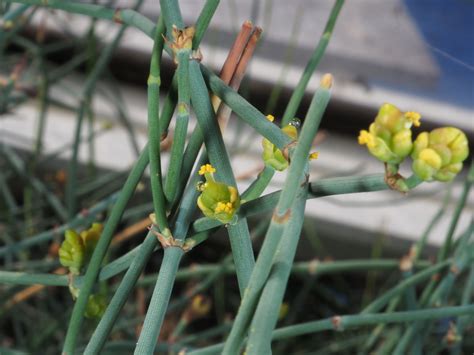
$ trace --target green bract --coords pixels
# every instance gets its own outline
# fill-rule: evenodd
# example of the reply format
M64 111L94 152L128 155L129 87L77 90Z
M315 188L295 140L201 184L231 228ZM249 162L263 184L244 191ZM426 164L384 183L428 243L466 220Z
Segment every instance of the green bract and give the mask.
M107 301L105 295L101 294L94 294L89 296L85 311L84 316L88 318L101 318L107 307Z
M82 240L77 232L73 230L67 230L65 233L65 239L61 246L59 250L59 254L60 262L63 266L68 267L71 273L75 274L79 274L81 269L83 265L84 255L84 246Z
M266 165L269 166L278 171L284 171L288 166L288 162L280 149L279 149L267 139L263 139L262 142L263 149L263 153L262 157ZM297 139L297 128L292 125L288 125L282 128L283 132L293 139Z
M65 239L59 250L60 263L64 266L69 268L70 272L74 274L80 274L81 268L87 263L91 256L102 231L102 225L98 223L94 223L91 228L78 234L75 230L67 230L65 233Z
M467 157L469 153L468 142L465 134L459 129L452 127L444 127L433 130L430 133L426 132L419 134L415 141L412 156L414 161L412 167L415 174L421 179L425 181L431 181L436 180L445 182L450 181L462 170L462 163Z

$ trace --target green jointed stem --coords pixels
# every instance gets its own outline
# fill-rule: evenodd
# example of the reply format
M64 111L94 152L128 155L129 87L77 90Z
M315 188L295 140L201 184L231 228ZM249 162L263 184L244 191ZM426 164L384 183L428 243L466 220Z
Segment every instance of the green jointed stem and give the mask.
M294 325L274 330L272 336L272 340L280 340L328 330L337 330L341 331L352 328L378 324L383 323L403 323L421 320L429 320L440 319L464 315L469 315L474 314L474 305L461 306L427 309L414 311L394 312L390 313L370 314L349 315L337 316L321 320ZM186 354L193 355L216 354L221 353L224 344L217 344L209 347L193 351Z
M73 354L75 349L76 342L83 320L84 312L91 292L99 272L100 267L116 228L127 205L134 192L149 161L148 146L145 146L138 159L131 171L120 193L120 195L110 214L105 225L102 233L95 248L85 275L83 284L80 290L79 296L76 301L71 315L63 349L63 354Z
M420 258L422 252L432 231L437 224L441 219L442 215L445 213L448 203L450 199L450 193L447 193L442 206L432 218L429 223L427 227L420 238L415 245L414 257L412 258L412 262L415 264ZM368 352L372 348L380 335L384 334L385 324L381 324L374 329L363 346L362 351ZM386 312L390 312L396 309L401 300L400 296L392 299L387 307ZM403 273L403 279L410 278L413 274L413 269ZM415 285L411 285L413 286L408 287L408 290L413 289L412 294L415 289Z
M316 198L335 195L374 191L380 191L389 189L384 180L384 176L380 174L351 177L342 177L326 179L310 183L308 188L309 192L308 198ZM276 191L256 199L247 202L242 205L239 211L239 217L249 217L258 214L268 212L274 209L278 201L282 191ZM208 218L200 218L193 223L193 232L198 232L207 230L221 225L221 222Z
M158 242L154 235L150 232L137 253L112 299L88 346L91 354L100 353L111 330L119 314L138 279ZM184 198L182 204L177 212L178 216L175 224L174 237L184 239L189 225L188 221L194 210L195 200L197 193L192 181L191 188ZM161 121L160 133L163 134L167 129L169 122L173 113L176 100L173 96L173 92L170 91L165 101L162 114L163 120L167 120L166 125ZM206 22L198 22L195 28L207 28L208 22L207 16L200 16L199 19ZM168 300L164 299L165 302L158 305L163 314L166 310ZM206 6L213 1L207 1L204 9L208 11L213 7ZM157 322L160 323L155 326L157 334L161 326L161 322ZM172 285L174 280L167 284ZM200 41L196 41L196 47ZM176 82L177 84L177 77L175 74ZM157 302L162 302L159 298ZM169 258L170 253L166 254ZM172 258L175 255L171 254Z
M464 183L462 192L451 220L446 238L438 254L438 261L444 260L447 256L452 246L452 241L455 230L464 207L467 201L471 187L474 182L474 161L471 161L471 163L468 174Z
M150 73L148 79L147 101L148 103L148 127L149 149L150 171L150 178L155 216L159 230L167 237L169 238L170 232L166 215L166 201L164 195L162 182L161 159L160 143L161 139L160 128L159 108L160 78L160 66L161 58L164 42L162 35L165 30L163 17L160 16L156 33L150 65Z
M264 169L260 172L256 180L254 180L250 186L243 193L241 197L243 201L249 201L258 198L264 191L270 182L274 175L275 171L271 166L265 165Z
M179 263L184 252L181 248L175 247L165 248L164 257L153 294L137 344L134 354L152 354L155 348L159 332L164 318L174 282Z
M465 284L461 302L461 306L467 306L472 303L474 287L474 264L472 264L468 275L466 284ZM456 326L458 334L462 337L465 329L469 324L470 316L460 316L457 321ZM452 355L460 355L462 348L462 341L461 341L454 345L454 349L452 351Z
M18 155L9 147L5 145L0 146L0 151L6 159L16 173L29 182L33 189L43 196L54 211L58 217L65 221L67 220L65 209L61 202L54 193L50 192L44 184L40 180L35 177L30 175L27 171L24 163ZM0 249L0 255L2 254L1 251L3 249Z
M305 68L303 74L294 90L283 116L281 126L283 127L289 123L294 118L303 98L307 86L325 51L330 39L339 13L344 3L344 0L336 0L329 17L322 35L317 46Z
M227 106L243 120L255 129L264 137L274 144L280 149L284 149L292 140L274 124L267 119L262 113L243 98L234 90L228 86L224 84L224 82L207 68L201 64L201 71L206 82L213 94L217 95Z
M272 270L270 274L263 290L257 307L250 326L246 354L264 354L271 353L271 336L277 322L280 310L297 247L303 224L305 213L305 206L308 191L305 183L298 191L298 195L291 209L291 216L282 236L274 257Z
M0 248L0 258L13 253L18 253L24 250L49 241L53 239L57 235L63 234L68 229L73 229L91 224L91 222L96 221L98 215L108 209L117 199L119 194L116 193L109 196L86 211L80 213L72 220L68 223L61 226L24 239L17 243Z
M369 270L384 270L391 271L399 267L399 260L395 259L357 259L345 261L347 260L324 262L318 262L317 260L302 262L297 262L292 265L292 273L303 277L309 275L316 275L318 276L337 273L365 272ZM69 281L67 275L59 275L47 273L38 273L30 274L25 272L9 271L0 271L0 284L19 285L34 285L69 286ZM135 260L143 260L143 258L135 258L141 253L140 249L150 239L156 239L154 235L150 231L145 238L145 242L101 268L98 278L99 281L105 281L117 275L130 267ZM230 265L222 266L222 264L200 264L186 268L182 268L177 272L176 280L187 280L194 277L199 278L220 271L227 275L231 275L235 273L235 265ZM138 285L145 286L156 282L156 275L147 275L138 281ZM75 287L81 287L84 277L82 276L77 276L72 280ZM430 261L421 261L416 264L416 267L423 268L431 266ZM151 253L154 250L146 247L147 253ZM161 247L155 240L154 247ZM188 237L186 241L191 240Z
M291 206L296 197L296 192L301 184L306 182L307 177L304 172L312 142L317 131L321 118L330 96L329 90L324 87L320 87L315 94L307 114L296 149L291 151L292 158L287 177L273 214L272 219L254 268L248 285L243 298L233 326L225 345L223 353L231 355L239 352L247 329L265 283L270 273L273 259L282 235L291 215ZM330 77L323 83L328 88L330 83Z
M172 41L173 39L171 35L171 32L174 26L180 29L184 29L184 22L183 22L179 6L178 1L160 0L160 6L163 19L164 18L168 40Z
M199 63L195 61L191 61L189 65L191 95L193 107L197 117L200 129L203 134L205 144L210 162L217 170L216 175L219 181L231 186L236 187L235 180L219 126L218 126L205 83L200 70ZM228 229L239 285L242 294L248 282L249 277L254 264L254 257L246 218L238 220L236 224L229 224Z
M449 273L445 276L434 291L430 296L428 302L427 301L428 306L440 306L446 302L450 292L453 290L453 286L456 279L466 267L472 264L473 258L474 244L467 246L468 242L474 231L474 224L472 223L461 238L461 242L457 248L453 259L452 260ZM394 352L395 354L400 355L406 353L406 350L416 335L420 336L421 331L429 326L426 322L415 322L408 327L400 339ZM430 288L430 284L426 287Z
M117 9L109 8L99 5L82 3L73 1L55 0L4 0L7 2L13 2L63 10L70 13L82 14L91 17L109 20L121 23L136 28L150 37L153 38L155 27L152 21L147 18L136 11L129 9Z
M220 0L207 0L196 22L195 33L193 39L193 49L197 49L204 36L206 31L213 16L219 4Z
M178 59L178 89L179 101L177 110L178 112L176 120L176 124L170 156L170 162L165 184L165 194L168 204L172 203L176 194L177 188L180 180L182 164L182 158L186 140L189 117L190 94L188 77L189 75L189 62L190 50L180 50L177 55Z
M367 314L376 312L383 308L391 298L399 294L402 294L409 286L417 284L429 278L433 275L449 265L450 265L452 259L449 259L444 261L415 274L412 276L402 281L397 285L372 302L365 308L362 311L363 314Z
M127 27L122 27L114 38L112 42L107 45L100 55L94 67L87 78L80 96L80 106L76 120L76 127L74 133L74 141L72 154L68 169L68 177L66 187L66 203L68 212L70 219L76 213L77 207L77 197L76 193L78 176L78 158L82 127L82 122L86 113L87 103L92 101L92 93L95 89L96 83L102 73L106 68L114 51L118 46L123 35ZM139 0L136 5L139 6L143 0Z

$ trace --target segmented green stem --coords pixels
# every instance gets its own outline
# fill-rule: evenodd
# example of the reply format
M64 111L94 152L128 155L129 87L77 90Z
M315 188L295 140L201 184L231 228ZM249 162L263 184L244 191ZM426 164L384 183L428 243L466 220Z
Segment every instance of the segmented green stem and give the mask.
M309 322L277 329L272 334L272 340L281 340L328 330L335 330L342 331L346 329L383 323L403 323L421 320L432 320L463 315L469 315L474 314L474 305L462 306L435 308L421 310L374 314L366 314L337 316L321 320ZM189 352L188 355L204 355L217 354L221 352L224 344L217 344L209 347Z
M304 214L307 194L306 183L298 190L298 195L291 209L291 216L282 236L273 260L273 267L263 290L257 307L250 326L247 346L246 351L247 355L256 354L264 354L271 353L271 336L277 322L287 283L296 251L303 224L305 213Z
M169 205L174 201L182 170L182 158L184 150L189 119L190 91L189 88L189 62L190 50L180 50L177 55L178 59L178 89L179 101L177 111L176 125L174 133L170 157L170 164L169 166L165 184L165 195Z
M215 114L199 67L199 63L195 61L191 61L189 68L191 94L192 102L204 140L210 161L217 170L216 175L219 181L231 186L237 187L220 129L215 118ZM246 219L238 219L237 223L228 225L228 229L239 285L242 294L248 282L249 277L254 264L254 259L250 236Z
M283 127L289 123L294 118L303 98L307 86L313 74L325 52L327 46L330 40L339 13L344 3L344 0L336 0L329 17L322 35L317 46L305 68L303 73L295 89L294 90L283 116L281 126Z
M290 208L295 199L298 188L307 178L303 173L305 165L308 161L308 156L312 141L316 133L325 108L330 98L329 85L330 77L316 92L306 117L296 149L291 151L292 158L288 174L277 204L267 233L242 301L233 326L225 345L223 353L228 355L238 353L243 342L244 336L261 293L272 267L272 261L281 238L292 212Z
M85 275L83 284L80 290L79 296L76 300L70 320L63 349L63 354L74 354L77 337L83 322L83 318L87 303L101 266L104 257L106 253L114 232L128 203L134 192L149 161L148 146L145 146L139 158L130 173L120 193L119 197L108 218L101 236L95 248Z

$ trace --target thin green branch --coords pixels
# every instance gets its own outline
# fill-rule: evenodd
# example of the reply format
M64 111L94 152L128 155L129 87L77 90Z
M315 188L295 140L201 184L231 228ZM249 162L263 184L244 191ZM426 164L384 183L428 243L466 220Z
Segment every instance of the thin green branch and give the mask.
M89 296L95 283L97 276L115 230L120 221L122 215L139 182L144 171L148 164L148 146L145 146L139 158L130 173L120 193L119 197L108 218L101 236L95 248L85 275L83 284L80 290L79 296L76 300L70 320L63 349L63 354L73 354L79 332L83 322L83 318Z
M330 40L339 13L344 3L344 0L336 0L329 17L322 35L317 46L305 68L303 73L295 89L294 90L283 116L281 126L283 127L289 123L295 116L304 95L307 86L313 74L325 52L327 46Z
M363 326L374 325L382 323L404 323L422 320L431 320L440 319L464 315L469 315L474 314L474 305L462 306L425 309L421 310L374 314L346 315L333 317L321 320L299 324L277 329L272 334L272 340L281 340L328 330L335 330L340 331ZM224 344L217 344L209 347L189 352L188 355L208 355L221 353Z

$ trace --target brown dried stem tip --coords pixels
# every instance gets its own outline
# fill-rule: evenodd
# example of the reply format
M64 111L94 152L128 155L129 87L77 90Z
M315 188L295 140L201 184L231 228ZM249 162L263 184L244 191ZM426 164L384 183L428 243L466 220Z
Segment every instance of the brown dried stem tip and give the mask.
M185 49L190 50L192 49L192 41L195 34L195 28L192 26L186 27L182 30L173 25L172 32L172 36L173 42L168 41L165 37L165 41L172 50L174 55L174 61L177 65L177 55L178 51Z

